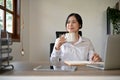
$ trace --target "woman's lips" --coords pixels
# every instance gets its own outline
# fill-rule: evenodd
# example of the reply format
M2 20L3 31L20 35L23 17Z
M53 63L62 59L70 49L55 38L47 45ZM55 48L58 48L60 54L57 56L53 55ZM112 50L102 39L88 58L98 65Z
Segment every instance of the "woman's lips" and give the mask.
M69 30L74 30L74 28L69 28Z

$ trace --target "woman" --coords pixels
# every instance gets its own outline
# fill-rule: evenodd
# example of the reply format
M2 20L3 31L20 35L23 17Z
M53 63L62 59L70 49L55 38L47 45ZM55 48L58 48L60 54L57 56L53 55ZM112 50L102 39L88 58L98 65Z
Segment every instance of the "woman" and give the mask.
M96 62L101 61L101 60L100 56L96 53L95 52L94 48L90 40L81 36L77 33L80 31L78 30L82 28L82 23L83 25L82 19L80 15L76 13L71 13L67 18L65 25L66 27L67 32L71 33L75 33L75 41L70 43L71 42L66 42L66 40L65 35L60 36L58 39L56 39L55 45L52 53L50 58L51 62L72 61L92 61Z

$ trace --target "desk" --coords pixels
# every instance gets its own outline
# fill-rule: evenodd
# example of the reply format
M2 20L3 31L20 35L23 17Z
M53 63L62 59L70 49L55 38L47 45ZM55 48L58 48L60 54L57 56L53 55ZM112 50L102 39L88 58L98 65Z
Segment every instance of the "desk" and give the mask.
M43 63L37 63L21 62L13 62L12 64L14 65L15 69L11 71L4 72L0 74L0 80L13 80L17 78L17 80L35 80L39 79L40 80L40 79L45 80L74 80L72 79L77 80L89 80L87 79L92 80L110 80L108 79L115 80L120 80L120 70L100 70L92 68L85 66L78 66L78 69L76 71L70 72L65 71L61 72L55 71L33 71L33 67L34 68L40 65L47 65L50 63L41 62Z

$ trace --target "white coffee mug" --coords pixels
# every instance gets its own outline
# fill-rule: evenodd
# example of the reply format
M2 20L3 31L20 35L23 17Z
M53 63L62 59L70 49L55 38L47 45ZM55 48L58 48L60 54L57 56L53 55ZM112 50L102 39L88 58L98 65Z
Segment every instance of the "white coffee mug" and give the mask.
M65 36L67 42L74 42L75 40L75 33L66 33Z

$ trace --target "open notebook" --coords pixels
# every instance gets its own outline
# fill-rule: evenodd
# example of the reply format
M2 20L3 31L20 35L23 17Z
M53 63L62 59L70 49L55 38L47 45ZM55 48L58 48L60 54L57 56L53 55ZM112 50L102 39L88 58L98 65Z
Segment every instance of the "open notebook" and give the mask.
M98 62L86 61L64 61L65 64L72 66L81 66L91 64L103 64L103 62Z

